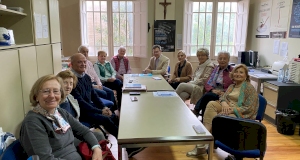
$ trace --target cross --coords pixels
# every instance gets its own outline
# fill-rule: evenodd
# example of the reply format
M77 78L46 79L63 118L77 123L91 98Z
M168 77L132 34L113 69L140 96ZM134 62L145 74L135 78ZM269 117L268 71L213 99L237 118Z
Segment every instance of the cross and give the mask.
M158 3L164 7L164 19L166 19L167 6L172 4L170 2L166 2L166 0L163 1L165 2L162 2Z

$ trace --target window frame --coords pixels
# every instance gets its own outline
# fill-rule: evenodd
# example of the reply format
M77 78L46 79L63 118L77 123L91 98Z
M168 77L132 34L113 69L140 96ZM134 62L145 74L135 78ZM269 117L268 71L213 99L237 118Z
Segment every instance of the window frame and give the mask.
M239 56L238 55L238 51L243 51L245 50L245 46L247 35L248 18L249 10L249 0L185 0L184 4L183 29L183 49L186 51L187 55L193 59L197 56L191 56L191 48L192 46L191 41L192 37L191 36L192 32L193 10L193 2L213 2L212 20L211 35L210 49L210 59L215 60L216 60L215 52L216 42L217 21L218 11L218 2L238 2L237 6L236 23L235 28L237 28L234 33L233 38L234 36L234 52L230 54L235 57ZM242 24L238 24L239 18L239 16L242 17ZM241 9L238 7L240 6L244 7ZM241 11L242 9L242 13L240 13Z

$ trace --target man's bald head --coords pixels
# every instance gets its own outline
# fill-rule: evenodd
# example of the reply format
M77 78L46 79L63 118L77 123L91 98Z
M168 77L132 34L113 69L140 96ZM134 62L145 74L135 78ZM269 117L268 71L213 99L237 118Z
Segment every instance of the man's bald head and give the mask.
M75 53L75 54L71 56L71 61L72 69L76 72L80 74L84 73L86 69L86 58L83 54L79 53Z

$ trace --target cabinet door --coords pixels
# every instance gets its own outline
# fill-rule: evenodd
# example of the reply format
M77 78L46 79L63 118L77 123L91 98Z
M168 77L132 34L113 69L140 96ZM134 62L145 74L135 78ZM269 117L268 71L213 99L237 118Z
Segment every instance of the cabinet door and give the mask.
M0 125L4 131L14 133L18 137L19 135L20 125L24 117L23 103L22 92L21 82L20 69L19 63L18 50L9 50L5 51L0 51L0 58L0 68L2 68L0 82L0 119Z
M51 43L56 43L61 42L60 27L59 9L59 5L58 0L49 0L49 14L50 30L50 35Z
M48 1L42 0L32 0L32 4L34 28L35 42L36 45L43 44L49 44L50 42L49 28L49 24L48 5Z
M62 71L62 67L61 52L61 43L55 43L57 44L52 44L52 53L53 63L53 67L54 73L55 75L61 71Z
M35 46L31 46L33 47L28 47L19 49L20 66L22 85L24 110L25 114L32 108L29 98L30 91L33 85L38 78L37 59Z
M37 59L38 73L38 77L41 77L45 75L51 74L55 73L53 71L53 67L52 52L51 45L43 45L41 46L36 46Z

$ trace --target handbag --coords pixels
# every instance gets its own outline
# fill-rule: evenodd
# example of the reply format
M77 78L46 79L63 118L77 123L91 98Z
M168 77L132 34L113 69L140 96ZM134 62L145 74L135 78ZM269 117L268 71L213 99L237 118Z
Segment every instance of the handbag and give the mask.
M101 148L102 152L102 156L103 160L116 160L113 156L113 155L110 149L112 146L112 144L107 140L102 140L98 142ZM91 160L92 158L93 152L86 142L81 142L78 147L79 149L80 154L81 154L83 159L86 160ZM111 144L110 148L109 146L108 148L107 144Z

